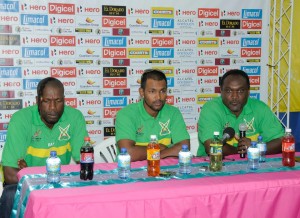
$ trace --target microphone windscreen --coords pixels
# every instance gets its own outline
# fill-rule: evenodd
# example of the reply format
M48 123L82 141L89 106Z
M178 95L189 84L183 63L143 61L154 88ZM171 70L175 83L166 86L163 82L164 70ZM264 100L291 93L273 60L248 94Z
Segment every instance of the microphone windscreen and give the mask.
M244 123L240 123L239 126L239 131L247 131L247 125Z
M234 137L235 133L235 131L232 127L228 127L224 129L223 134L224 136L224 134L228 134L230 137L230 139Z

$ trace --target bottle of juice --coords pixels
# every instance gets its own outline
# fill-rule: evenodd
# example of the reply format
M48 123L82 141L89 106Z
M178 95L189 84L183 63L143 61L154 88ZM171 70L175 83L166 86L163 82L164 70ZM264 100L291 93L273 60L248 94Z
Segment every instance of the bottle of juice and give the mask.
M150 137L150 141L147 147L147 156L148 166L147 168L148 176L153 176L151 177L159 176L160 172L160 147L157 140L157 136L155 135L151 135Z

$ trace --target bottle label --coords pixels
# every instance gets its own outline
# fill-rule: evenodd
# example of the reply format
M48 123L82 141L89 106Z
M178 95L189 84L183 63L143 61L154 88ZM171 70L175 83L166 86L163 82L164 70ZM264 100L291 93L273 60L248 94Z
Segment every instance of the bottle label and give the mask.
M258 143L257 146L259 150L259 151L264 152L268 149L267 148L266 143Z
M222 146L218 144L211 144L210 147L210 153L213 154L222 154Z
M94 154L92 153L81 153L81 157L80 162L83 163L94 163Z
M283 142L282 145L282 151L285 152L295 152L295 144L292 142Z
M248 158L249 159L259 159L259 149L257 148L253 148L249 147L247 152Z
M147 160L160 160L160 149L147 149Z
M47 166L47 172L53 172L51 173L60 172L60 163L48 163Z
M186 164L190 164L191 162L191 153L189 152L180 152L179 155L179 163Z
M128 155L119 155L118 158L118 167L121 168L130 168L130 156Z

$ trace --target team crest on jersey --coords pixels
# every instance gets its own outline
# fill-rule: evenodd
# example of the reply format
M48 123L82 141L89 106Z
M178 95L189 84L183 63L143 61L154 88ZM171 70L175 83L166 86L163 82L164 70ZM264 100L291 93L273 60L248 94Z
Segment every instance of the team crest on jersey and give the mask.
M164 122L159 122L159 124L161 127L160 135L167 135L171 133L169 129L170 118L167 122L163 123Z
M42 132L39 128L38 130L36 130L32 137L32 140L34 141L38 141L42 138L40 136Z
M70 126L70 123L67 127L63 128L60 126L59 125L60 134L58 139L59 141L71 139L70 138L68 131Z
M139 127L136 131L136 135L142 135L144 127L145 126L143 126Z

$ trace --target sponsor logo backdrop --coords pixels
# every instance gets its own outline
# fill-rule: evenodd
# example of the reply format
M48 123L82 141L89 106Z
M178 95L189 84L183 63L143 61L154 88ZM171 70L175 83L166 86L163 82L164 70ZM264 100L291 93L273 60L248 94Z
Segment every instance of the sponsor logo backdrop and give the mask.
M166 0L155 1L125 0L112 2L107 0L100 1L92 0L83 2L74 0L64 1L2 1L0 3L0 144L2 148L6 138L7 127L12 114L18 110L35 104L36 86L41 79L50 76L60 79L65 87L66 104L81 110L85 118L91 138L96 143L115 134L114 119L118 110L127 105L139 101L138 89L140 85L140 76L146 68L159 68L167 75L169 88L167 102L179 108L183 115L189 132L197 131L197 122L202 105L220 94L219 79L227 71L234 68L242 69L249 74L251 82L251 97L267 101L267 73L269 6L269 1L259 0L251 0L244 2L232 0L226 2L183 0L174 1Z

